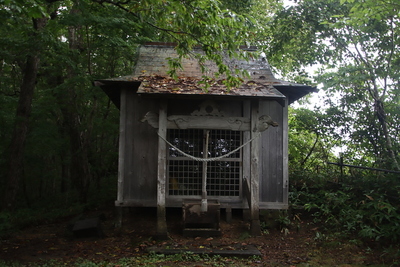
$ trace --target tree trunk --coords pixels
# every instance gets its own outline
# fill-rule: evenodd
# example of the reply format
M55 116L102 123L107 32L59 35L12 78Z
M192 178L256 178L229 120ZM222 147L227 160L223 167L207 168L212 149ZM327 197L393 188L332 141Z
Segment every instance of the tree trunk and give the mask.
M375 109L377 116L378 119L382 128L382 133L385 139L386 146L386 150L392 162L392 166L388 166L391 168L395 168L396 170L400 170L400 167L396 157L396 155L393 149L393 146L391 138L389 132L387 124L386 115L383 102L379 99L375 99Z
M316 137L316 138L311 149L309 151L305 158L303 159L300 165L301 168L303 168L305 164L314 151L319 140L319 134L316 132L315 131Z
M7 178L7 183L2 205L2 209L13 209L16 202L16 197L18 192L24 152L24 148L28 129L29 118L31 114L32 103L40 60L38 50L36 50L33 55L27 55L22 83L20 87L20 91L19 100L16 112L16 120L10 145ZM33 34L37 36L37 32L44 28L48 20L44 18L40 18L38 19L33 19L34 29L37 31Z
M78 191L79 199L80 203L86 203L91 179L90 165L88 158L88 141L89 135L88 131L82 129L81 117L79 113L78 104L79 106L76 90L74 85L71 85L62 92L62 96L59 100L62 102L61 109L64 119L64 125L69 136L70 142L70 153L71 157L70 168L71 181ZM73 51L79 51L83 46L83 41L80 34L79 35L80 26L76 27L72 26L68 30L68 36L69 48ZM67 79L72 79L77 75L70 65L67 69ZM73 7L70 14L77 14L81 11ZM79 60L79 55L74 59L77 63Z

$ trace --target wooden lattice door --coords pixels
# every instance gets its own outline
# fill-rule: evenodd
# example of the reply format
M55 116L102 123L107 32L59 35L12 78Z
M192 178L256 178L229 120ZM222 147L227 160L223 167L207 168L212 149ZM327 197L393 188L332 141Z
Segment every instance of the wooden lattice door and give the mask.
M202 195L202 189L206 180L207 197L211 198L240 199L242 194L241 186L242 168L242 153L240 149L226 157L220 158L221 156L226 155L242 145L242 131L223 130L175 129L168 129L168 141L173 145L168 148L168 176L167 191L169 197L198 197ZM209 158L219 158L211 161L203 161L194 159L187 156L189 155L199 159ZM187 154L187 155L182 154L179 150Z

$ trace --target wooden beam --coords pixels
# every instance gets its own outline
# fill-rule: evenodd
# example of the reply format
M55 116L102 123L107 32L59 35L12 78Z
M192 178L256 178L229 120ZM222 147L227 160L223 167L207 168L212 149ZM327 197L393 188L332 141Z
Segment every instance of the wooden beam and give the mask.
M205 116L195 116L177 115L167 116L167 128L170 129L219 129L223 130L246 131L250 131L250 119L243 117L212 117L208 116L204 120ZM154 128L159 128L159 115L153 112L149 112L141 119L141 123L146 121Z
M194 116L174 115L168 117L169 127L173 128L184 129L223 129L239 131L244 131L249 129L250 123L248 119L240 117L207 117L207 120L204 120L204 116Z
M261 235L261 230L259 216L259 179L260 173L259 169L260 155L260 142L259 138L254 137L260 133L255 129L259 128L257 127L259 116L259 100L253 100L251 107L251 138L255 138L255 139L251 142L250 163L250 169L251 173L250 178L250 195L251 203L250 210L251 222L250 229L251 235L257 236Z
M152 200L141 200L125 199L124 202L115 202L116 206L121 208L126 207L157 207L156 199ZM234 209L246 209L251 205L248 205L249 201L250 192L249 188L243 180L244 191L243 192L245 203L236 201L229 201L221 203L221 208L227 208L228 206ZM277 202L259 202L259 206L260 210L271 209L287 209L288 205L283 203ZM181 197L176 199L166 199L166 206L171 207L182 208L182 201ZM198 201L198 198L195 199Z
M166 170L166 161L167 145L165 141L160 137L167 138L167 101L160 101L159 118L159 126L158 130L160 135L158 145L158 160L157 195L157 239L166 239L168 238L166 218Z

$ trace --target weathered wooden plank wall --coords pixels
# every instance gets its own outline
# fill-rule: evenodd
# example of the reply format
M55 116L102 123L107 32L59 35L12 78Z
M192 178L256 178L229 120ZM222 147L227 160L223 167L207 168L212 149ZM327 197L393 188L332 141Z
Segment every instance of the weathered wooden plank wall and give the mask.
M190 115L193 111L199 110L200 106L206 99L170 99L168 103L168 115ZM225 100L215 100L214 103L218 106L220 110L224 115L226 117L239 117L243 116L243 102L238 100L233 100L229 101Z
M287 190L285 181L287 180L287 164L284 164L284 151L287 150L285 143L285 139L283 135L287 128L287 117L284 116L283 110L288 108L286 107L282 107L277 101L262 101L260 107L260 114L267 114L271 116L273 120L277 122L280 126L276 127L271 127L264 132L262 136L261 155L262 162L261 167L260 196L261 208L285 208L284 206L288 202L284 199L285 192Z
M158 140L157 131L146 122L140 122L146 113L150 111L159 114L159 101L154 98L139 97L134 90L123 89L121 96L121 127L120 160L119 189L117 204L123 201L125 206L156 206L157 200L157 162ZM262 100L259 107L259 115L270 115L274 121L278 122L279 127L271 127L262 133L259 164L260 176L259 186L260 208L284 208L287 203L287 154L287 140L284 136L287 132L287 122L284 108L277 101ZM219 100L215 101L225 116L250 117L250 101L235 101ZM190 115L193 111L198 110L200 105L204 100L198 99L186 100L169 99L168 104L168 115ZM243 177L250 176L250 163L249 159L243 159ZM250 156L249 147L245 147L243 156ZM233 207L248 206L245 199L242 206L237 204ZM248 133L244 132L244 141L250 137Z
M123 94L126 98L125 131L127 132L120 138L125 138L125 146L123 149L124 164L125 168L120 170L124 176L123 198L127 205L140 206L155 206L157 197L157 163L158 137L155 129L151 127L148 123L141 122L141 120L149 110L158 113L158 101L154 99L145 99L140 97L132 90L126 89Z

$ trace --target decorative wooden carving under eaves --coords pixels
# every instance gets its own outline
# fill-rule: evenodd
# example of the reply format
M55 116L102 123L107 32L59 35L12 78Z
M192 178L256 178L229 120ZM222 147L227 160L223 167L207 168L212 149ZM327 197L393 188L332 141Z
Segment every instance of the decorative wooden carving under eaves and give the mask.
M200 104L199 109L200 110L196 110L191 113L192 116L207 116L224 117L224 114L219 108L215 102L208 100Z
M212 101L206 101L201 104L199 109L192 112L191 115L172 115L167 117L167 129L218 129L223 130L246 131L250 131L251 127L250 118L242 117L225 117L216 104ZM263 115L259 117L253 132L263 132L270 126L275 127L279 125L271 119L270 115ZM156 112L148 112L141 121L146 121L154 128L158 128L159 116Z
M250 119L243 117L229 117L199 116L177 115L167 116L167 129L219 129L223 130L246 131L250 131ZM278 123L274 122L269 115L263 115L259 117L256 125L253 130L255 132L262 132L268 129L270 126L277 127ZM154 128L158 128L159 118L158 114L153 112L148 112L141 121L142 122L146 121Z
M169 122L174 122L176 126L172 128L183 129L218 129L225 130L246 131L250 129L250 119L242 117L217 117L209 116L211 117L201 116L190 116L178 115L174 115L167 118Z
M253 130L255 132L262 132L268 129L270 125L271 126L276 127L278 126L278 123L273 121L271 117L268 115L263 115L261 116L260 116L256 125Z
M201 116L179 115L172 115L167 117L167 129L216 129L227 130L246 131L250 131L250 119L243 117L233 117ZM146 121L154 128L158 128L159 119L159 115L154 112L147 112L141 121L142 122Z

